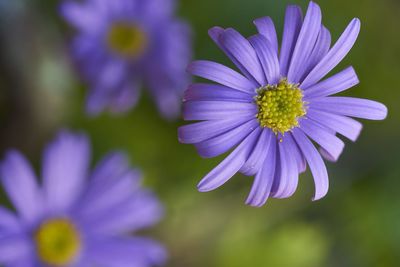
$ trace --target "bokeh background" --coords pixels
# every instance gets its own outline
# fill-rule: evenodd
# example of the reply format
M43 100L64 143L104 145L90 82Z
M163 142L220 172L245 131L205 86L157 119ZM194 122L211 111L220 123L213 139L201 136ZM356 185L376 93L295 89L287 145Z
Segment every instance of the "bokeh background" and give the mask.
M95 161L110 150L119 149L127 151L131 157L132 164L143 170L146 185L156 191L166 206L166 218L148 234L163 242L169 250L170 258L168 266L183 267L214 267L275 266L279 267L364 266L400 266L400 103L400 0L318 0L323 12L323 21L336 40L352 17L359 17L362 22L362 30L357 44L338 69L353 64L362 83L345 93L386 103L389 109L389 117L384 121L364 123L364 129L357 143L346 141L346 149L337 164L328 164L330 179L330 192L323 200L311 202L314 188L311 176L307 173L301 176L299 187L294 197L284 200L271 200L262 208L252 208L243 205L253 178L238 175L220 189L209 193L198 193L195 186L200 179L224 157L202 160L192 146L179 144L177 140L177 127L185 122L167 122L159 116L149 96L144 94L137 108L127 114L118 117L105 114L95 119L86 117L83 108L86 89L73 68L67 53L67 43L72 32L62 21L57 12L58 0L0 0L0 154L10 147L21 149L34 164L39 172L42 148L61 127L85 131L91 137ZM211 26L234 27L246 35L256 33L251 20L266 15L272 16L280 34L282 29L285 6L291 2L306 8L308 1L264 0L180 0L178 14L192 24L196 59L211 59L231 65L206 34ZM9 205L0 192L0 204Z

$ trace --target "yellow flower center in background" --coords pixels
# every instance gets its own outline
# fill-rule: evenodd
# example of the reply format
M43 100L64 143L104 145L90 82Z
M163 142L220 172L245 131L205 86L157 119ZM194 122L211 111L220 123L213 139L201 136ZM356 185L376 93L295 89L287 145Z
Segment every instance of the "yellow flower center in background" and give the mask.
M110 28L107 37L107 42L109 47L117 54L125 58L136 58L144 53L148 43L148 40L146 35L140 28L133 24L123 22L119 22L113 24Z
M81 248L81 241L79 233L74 225L68 219L52 219L41 224L35 233L34 238L38 255L43 262L51 266L67 266L72 263L78 255Z
M259 89L256 98L256 102L258 106L258 112L257 117L261 126L270 128L275 134L281 133L282 134L298 126L298 119L302 117L306 114L305 105L303 98L302 90L297 87L297 85L288 83L287 79L283 79L276 85L268 85Z

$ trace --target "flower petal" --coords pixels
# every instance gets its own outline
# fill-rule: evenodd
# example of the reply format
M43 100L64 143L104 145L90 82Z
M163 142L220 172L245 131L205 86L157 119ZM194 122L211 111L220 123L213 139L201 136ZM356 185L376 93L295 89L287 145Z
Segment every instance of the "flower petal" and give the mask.
M228 102L222 101L189 101L184 103L184 107L183 116L185 120L212 120L227 119L233 117L254 117L257 112L257 106L253 103Z
M106 206L94 214L91 215L84 218L85 225L89 225L90 228L86 230L94 235L104 234L109 235L124 234L149 227L159 222L164 213L163 208L155 196L151 193L145 190L141 190L136 192L129 197L119 202L113 202L114 205L110 205L105 202Z
M280 55L280 68L282 77L287 77L290 62L292 58L293 52L301 29L302 23L302 12L300 7L296 5L289 5L286 10L282 44Z
M326 129L313 120L309 119L303 119L300 123L300 129L304 131L308 136L322 147L326 152L330 154L332 159L335 161L337 160L343 151L344 147L344 142L333 134L325 130Z
M231 28L227 28L224 32L220 37L221 43L225 48L232 56L236 58L237 62L239 62L255 80L260 86L266 84L265 78L259 61L255 52L249 41L245 38L238 32Z
M91 181L87 194L78 203L77 212L82 217L93 217L111 208L114 208L128 199L137 191L140 185L139 183L141 175L137 170L129 169L120 174L107 177L107 179L103 179L101 182L97 180Z
M87 255L85 255L86 261L90 262L89 266L110 266L123 267L136 266L140 267L161 265L166 261L167 255L165 249L158 243L149 239L136 237L132 238L110 237L95 237L90 240L88 246Z
M250 120L247 118L230 118L224 120L204 121L183 126L179 127L178 132L178 138L181 143L190 144L198 143L214 137L221 134L226 132Z
M308 88L304 88L304 99L306 100L323 97L335 94L346 90L358 84L359 82L358 78L353 67L349 67L329 78L314 85Z
M296 142L299 146L309 165L312 173L315 185L315 195L313 200L318 200L325 196L328 191L329 185L328 173L327 172L326 167L320 155L314 146L311 142L305 135L302 131L297 128L293 129L293 136Z
M3 233L15 232L19 230L21 226L21 224L17 217L10 211L0 206L0 237L1 237Z
M259 34L252 36L249 40L251 44L254 48L262 65L263 71L267 80L268 84L277 84L280 79L280 69L278 57L277 52L273 50L273 49L270 43L264 36Z
M81 31L90 32L97 31L102 28L103 22L104 20L98 19L102 17L97 15L97 12L93 12L93 6L85 5L71 1L64 1L60 6L60 12L64 19Z
M274 184L273 184L271 196L275 198L286 198L291 196L295 191L297 187L298 183L298 172L297 163L295 158L293 154L292 143L290 133L283 139L283 142L278 143L278 147L280 159L279 161L280 165L280 170L275 177Z
M10 263L19 259L26 257L30 255L32 251L32 246L28 239L24 235L18 234L14 234L3 237L0 237L0 263Z
M183 101L191 101L195 100L200 101L221 101L242 102L253 102L253 95L248 94L238 90L224 86L212 84L205 84L198 83L194 84L191 84L184 94Z
M362 124L355 120L347 117L326 112L313 109L309 109L307 112L307 117L336 132L344 136L353 141L356 141L362 129Z
M112 98L109 99L110 102L109 107L111 113L118 114L127 112L132 108L135 106L139 99L140 95L139 85L135 83L131 82L124 82L113 94Z
M188 67L188 72L192 74L215 82L247 93L254 94L255 89L256 89L255 85L246 78L240 74L233 70L221 64L215 62L209 61L201 60L192 62Z
M314 2L310 2L305 18L294 49L288 73L288 78L289 82L294 83L298 83L304 74L306 70L305 66L309 58L317 40L318 36L321 26L321 11L318 5Z
M291 149L294 157L295 157L299 173L303 173L306 171L307 167L307 163L305 158L302 152L297 144L293 138L292 134L289 134L289 141L291 144ZM286 139L286 136L285 137Z
M276 149L277 143L272 141L268 148L266 157L261 168L257 173L254 180L250 193L246 201L246 204L251 206L260 207L264 205L270 195L274 179L275 174L276 160L276 156L277 154Z
M314 101L310 103L310 108L311 108L330 113L347 116L360 118L372 120L382 120L386 118L387 114L387 108L382 104L378 102L366 99L347 97L325 97Z
M307 66L305 74L308 74L320 61L327 53L329 50L331 43L331 37L330 33L328 29L322 25L319 33L318 38L311 54L308 60ZM301 78L304 78L304 74L303 77Z
M341 62L341 61L347 54L353 46L358 36L360 29L360 21L357 19L353 19L339 39L332 48L326 55L314 68L308 75L304 80L301 85L302 88L306 88L311 86L316 83L332 70L336 66Z
M258 138L261 130L257 128L232 152L217 166L209 173L202 179L198 185L198 190L201 192L205 192L213 190L224 184L226 182L234 175L236 174L247 160L254 144Z
M88 186L89 191L96 189L97 191L97 186L105 184L110 180L116 179L130 170L129 160L127 155L121 152L114 152L107 155L98 163L93 171L90 176L90 186ZM140 183L140 179L138 179L137 183ZM85 193L88 195L88 192Z
M243 140L251 132L255 130L253 129L259 128L258 121L253 119L227 132L220 135L199 143L195 144L198 152L202 157L209 158L217 156L223 154Z
M228 57L235 65L246 77L248 79L253 83L255 88L259 87L259 85L257 81L255 81L254 77L249 73L245 66L243 66L233 54L222 44L221 37L225 31L225 29L217 26L212 28L208 31L209 35L217 45Z
M269 146L274 142L275 137L272 132L268 129L263 129L259 138L248 159L241 169L240 170L241 173L245 175L252 176L259 172L264 162L266 157L269 150Z
M7 153L4 161L2 162L0 172L2 181L4 188L20 216L27 222L33 222L37 217L41 215L42 207L43 207L40 190L37 183L35 175L30 165L25 158L25 157L18 152L12 150Z
M259 33L260 34L264 36L269 42L271 45L271 47L277 56L278 53L278 42L277 35L275 27L273 20L269 17L263 17L257 19L253 21Z
M61 132L56 139L46 148L43 160L43 183L45 194L47 198L46 202L50 210L56 210L58 211L69 208L75 202L82 192L87 177L90 158L90 147L89 142L85 135L75 135L68 132Z

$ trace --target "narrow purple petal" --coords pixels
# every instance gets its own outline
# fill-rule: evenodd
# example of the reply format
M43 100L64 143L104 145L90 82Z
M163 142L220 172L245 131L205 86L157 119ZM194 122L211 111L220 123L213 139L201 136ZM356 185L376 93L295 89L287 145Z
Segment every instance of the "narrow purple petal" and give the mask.
M356 141L362 129L362 124L355 120L347 117L326 112L320 111L314 109L310 109L307 113L307 117L336 132L344 136L353 141Z
M204 121L183 126L179 127L178 132L178 138L181 143L190 144L198 143L214 137L221 134L226 132L244 123L250 119L248 118L229 118L229 119L209 121Z
M221 64L210 61L201 60L192 62L188 67L188 71L192 74L215 82L238 90L252 94L256 89L253 83L251 82L245 77L233 70Z
M310 103L310 108L316 109L322 111L335 114L359 118L373 120L382 120L386 118L387 114L387 108L382 104L378 102L370 100L358 98L346 97L323 97L325 98L317 99Z
M202 142L195 144L196 149L201 156L205 158L211 158L222 154L226 152L239 143L248 135L255 129L260 127L259 126L257 119L253 119L225 133Z
M288 135L289 137L288 143L289 141L291 144L291 148L293 155L295 158L297 164L298 172L301 173L305 172L307 168L307 163L305 158L302 152L297 144L293 138L292 134L291 133ZM286 137L287 136L283 137L286 138Z
M331 153L326 150L322 147L321 146L318 150L321 155L323 158L324 159L331 162L336 162L337 160L337 159L333 157Z
M288 73L288 80L292 83L298 83L302 77L306 69L305 66L309 58L317 40L318 36L321 26L321 11L318 5L314 2L310 2L305 18L294 49Z
M206 101L220 101L243 102L253 102L253 97L254 93L251 95L235 89L220 85L210 84L194 83L196 84L191 84L184 94L183 101L190 101L194 100L201 101L205 100Z
M233 29L229 28L224 31L220 38L222 44L226 49L247 71L255 80L260 86L266 83L259 60L258 59L256 53L251 45L247 39L243 37L240 33Z
M254 48L262 65L263 71L267 80L268 84L277 84L280 79L280 69L278 57L277 52L273 50L273 49L270 43L264 36L259 34L252 36L249 40L251 44Z
M152 87L148 82L150 93L151 93L159 111L159 112L165 119L170 120L176 119L180 115L181 109L182 97L181 93L176 91L177 87L174 85L166 83L166 84L161 85L159 82L156 87Z
M289 5L286 10L283 35L282 44L280 55L280 68L282 76L286 77L289 69L289 65L292 58L292 55L301 29L302 23L302 12L300 7L296 5Z
M291 133L289 133L284 137L285 139L284 144L286 141L285 147L286 153L290 154L292 158L293 164L291 168L292 168L292 174L291 174L293 178L289 181L288 187L286 189L286 197L289 197L293 195L296 191L298 184L298 177L300 172L304 172L306 168L306 164L305 159L302 154L298 147L298 146L293 137Z
M269 17L263 17L257 19L253 21L259 33L260 34L264 36L269 42L275 54L278 54L278 40L275 26L273 20Z
M117 175L105 178L100 185L98 180L91 181L90 187L82 200L79 201L77 211L81 216L90 217L94 216L116 206L130 198L138 189L141 174L136 170L129 169Z
M226 30L222 28L217 26L212 28L208 31L209 35L217 45L229 58L237 67L246 77L248 79L253 83L254 87L259 87L259 84L249 72L246 68L246 67L242 65L232 52L230 51L222 44L221 37L225 31Z
M10 265L7 265L7 267L38 267L37 262L33 253L31 253L33 254L25 257L19 258L11 262Z
M105 184L110 180L116 179L125 173L130 169L128 157L127 155L121 152L114 152L107 155L98 163L93 171L90 176L90 186L87 187L91 190L99 185Z
M253 103L228 102L220 101L189 101L184 103L184 107L183 116L185 120L212 120L227 119L233 117L255 117L257 110L257 106Z
M336 66L341 62L341 61L348 53L353 46L358 36L360 29L360 21L357 19L353 19L339 39L332 48L326 55L315 67L308 75L304 80L301 85L302 88L306 88L316 83L320 80L327 74Z
M198 190L202 192L210 191L215 189L227 182L232 176L236 174L247 160L249 156L251 149L258 138L261 130L257 128L229 155L217 166L209 173L202 179L198 185Z
M7 233L14 232L20 230L21 224L18 218L10 211L0 206L0 237L1 237L3 233Z
M41 213L43 206L41 196L41 192L38 186L35 175L30 165L22 154L13 150L7 153L4 161L2 162L0 172L1 180L3 184L4 188L20 216L27 222L34 222Z
M93 83L106 89L112 91L119 87L120 85L128 75L128 69L127 62L112 58L112 60L108 60L102 64L100 69L96 75L96 79Z
M344 147L344 142L333 134L325 130L326 129L313 120L307 119L303 119L300 123L300 129L305 133L313 140L321 146L326 152L330 154L332 159L336 162L343 151Z
M109 108L112 114L113 113L117 114L122 113L124 113L128 111L133 107L135 106L139 99L140 94L139 85L132 82L126 82L117 89L110 100Z
M304 88L304 99L306 100L323 97L335 94L346 90L358 84L359 82L358 78L353 67L349 67L329 78L314 85L308 88Z
M165 249L158 243L149 239L136 237L134 238L108 237L96 237L89 240L87 251L85 255L86 260L91 264L88 266L106 266L125 267L134 266L143 267L161 265L166 261L167 255Z
M0 263L7 263L12 262L25 257L29 256L33 249L31 244L25 235L17 234L13 234L5 237L0 237Z
M329 50L331 43L331 37L330 33L328 29L322 25L319 33L317 41L309 58L308 61L305 74L306 75L314 68L327 53ZM301 78L304 78L304 74L303 77Z
M274 179L276 163L276 154L277 156L276 150L277 142L272 142L268 148L267 155L263 164L263 165L256 175L249 195L246 201L246 204L251 206L260 207L265 204L267 200L270 195Z
M71 1L64 1L60 6L60 12L64 19L81 31L92 32L97 30L101 28L104 20L99 19L100 16L97 16L97 12L93 12L92 6L82 4Z
M89 232L95 234L104 234L108 235L123 234L138 230L147 228L159 222L164 213L163 208L160 203L152 193L144 190L137 192L119 203L115 202L114 205L109 205L105 201L106 206L101 210L95 214L84 218L86 224L90 226Z
M61 210L69 208L77 199L82 192L87 177L90 158L90 147L88 139L83 135L76 135L66 132L61 132L58 136L45 150L43 161L43 183L45 194L47 198L46 203L51 210Z
M276 138L272 132L268 129L263 129L259 139L252 151L248 159L241 169L240 170L241 173L245 175L252 176L259 172L264 162L266 157L269 150L269 146L273 143L275 138Z
M314 146L308 138L304 134L301 130L295 128L293 131L293 136L296 142L299 146L304 155L305 156L309 166L312 173L315 185L315 195L312 200L317 200L323 198L326 194L328 192L329 184L328 174L324 163L320 155Z
M298 181L298 174L297 163L295 158L293 154L292 145L290 141L290 135L286 135L282 142L278 142L278 147L280 159L280 172L275 177L273 186L271 196L275 198L286 198L291 196L295 191L297 187Z

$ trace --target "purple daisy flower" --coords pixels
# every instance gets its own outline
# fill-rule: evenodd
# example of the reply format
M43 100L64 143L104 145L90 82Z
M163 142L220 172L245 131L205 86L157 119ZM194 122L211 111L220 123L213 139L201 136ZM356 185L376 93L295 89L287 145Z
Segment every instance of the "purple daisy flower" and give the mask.
M246 203L253 206L263 206L269 197L278 198L289 198L296 190L298 183L298 175L306 170L307 163L314 178L316 192L313 199L317 200L325 196L328 190L328 174L322 157L329 161L337 161L344 147L343 141L337 137L337 133L355 142L363 126L351 117L374 120L382 120L387 116L387 110L384 105L370 100L332 95L351 88L359 82L354 70L351 66L328 78L323 79L349 52L356 40L360 29L360 20L353 19L335 44L331 48L331 37L329 31L321 24L321 11L317 4L310 2L304 21L300 7L292 5L287 7L282 43L279 51L276 30L270 17L264 17L253 21L259 33L247 39L233 29L216 27L209 30L210 36L232 61L242 74L220 64L209 61L195 61L188 68L189 72L197 76L216 82L218 84L192 84L184 95L184 119L202 121L179 128L179 141L194 144L202 157L214 157L224 153L235 147L231 154L202 179L198 186L201 192L213 190L222 185L238 172L250 176L255 175L255 179ZM318 145L319 151L315 148L313 141Z
M174 17L175 0L86 0L82 2L68 0L61 5L61 12L64 18L79 31L72 43L72 53L80 71L91 87L87 100L87 112L92 115L96 115L106 109L115 113L126 112L136 104L139 96L139 87L144 83L149 90L163 116L167 118L173 118L179 115L181 99L184 89L190 81L185 69L191 58L191 45L190 30L187 24Z
M164 249L157 242L141 237L130 237L128 233L148 227L158 222L163 212L160 204L153 194L141 187L140 174L137 170L130 168L125 155L120 153L110 154L99 163L92 172L88 171L90 160L90 147L88 139L83 135L75 135L64 132L48 146L44 153L42 175L42 186L38 185L35 175L30 165L18 151L8 151L0 167L0 178L4 188L16 210L16 214L0 206L0 265L7 267L70 266L84 267L97 266L113 266L117 267L134 266L142 267L162 264L166 257Z

